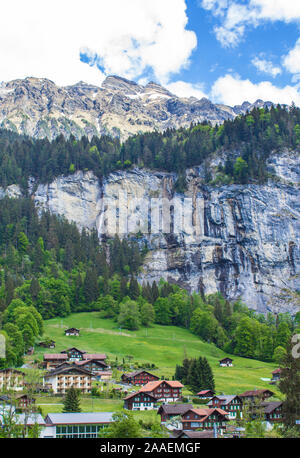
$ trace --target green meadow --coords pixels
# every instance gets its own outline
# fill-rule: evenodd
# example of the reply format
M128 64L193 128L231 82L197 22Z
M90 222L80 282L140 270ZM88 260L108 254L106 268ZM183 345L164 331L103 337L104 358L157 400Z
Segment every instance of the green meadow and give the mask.
M45 335L56 341L56 348L51 350L36 347L34 358L42 360L44 353L57 353L63 350L74 346L90 353L106 353L111 361L117 358L120 362L129 355L133 357L132 362L155 364L157 368L151 372L170 380L174 374L176 364L181 364L184 354L189 358L203 356L207 358L212 368L214 374L217 393L233 394L252 389L269 388L278 395L278 390L267 381L263 381L262 378L271 378L271 373L275 368L275 364L228 355L214 345L202 341L187 330L179 327L154 325L150 328L142 328L137 331L130 331L123 329L119 329L117 323L110 319L101 319L97 312L71 314L64 319L56 318L45 321ZM226 356L232 356L234 367L219 367L219 360ZM64 330L70 327L80 328L80 337L64 336Z

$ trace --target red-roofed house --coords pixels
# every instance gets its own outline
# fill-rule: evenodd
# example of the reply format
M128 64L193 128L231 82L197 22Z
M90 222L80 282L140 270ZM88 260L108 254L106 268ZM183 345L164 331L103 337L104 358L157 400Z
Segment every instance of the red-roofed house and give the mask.
M203 390L199 392L198 391L197 396L201 399L209 399L213 397L215 393L213 392L215 391L209 390Z
M220 430L225 429L228 418L228 414L223 410L219 408L198 409L194 408L196 409L191 409L182 415L182 424L183 430L195 430L200 429L211 430L215 426Z
M170 381L163 380L157 381L150 382L143 386L139 391L140 392L149 393L159 401L168 402L175 402L181 398L183 385L177 381Z
M272 372L272 380L270 381L275 382L276 382L280 380L281 370L280 368L277 369Z

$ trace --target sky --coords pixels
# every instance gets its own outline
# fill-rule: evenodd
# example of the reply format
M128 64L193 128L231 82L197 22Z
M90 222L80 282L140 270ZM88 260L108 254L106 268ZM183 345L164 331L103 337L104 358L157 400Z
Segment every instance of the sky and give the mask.
M47 78L62 86L70 85L82 81L99 86L108 75L118 75L141 84L153 81L163 85L178 96L206 97L217 103L224 103L231 106L260 99L281 103L300 105L300 0L84 0L10 0L1 6L0 50L0 82L29 77Z

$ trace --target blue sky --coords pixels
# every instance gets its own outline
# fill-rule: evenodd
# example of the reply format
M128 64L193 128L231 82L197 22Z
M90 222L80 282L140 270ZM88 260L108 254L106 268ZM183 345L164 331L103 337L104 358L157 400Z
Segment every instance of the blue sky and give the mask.
M177 95L186 96L207 97L216 102L232 105L260 98L278 103L300 103L300 0L87 0L83 3L78 0L64 0L44 0L41 7L41 0L12 0L2 7L3 24L0 30L0 74L3 81L30 76L49 78L59 85L71 85L81 80L100 86L107 75L116 74L143 84L153 80L165 86ZM15 27L10 27L13 19Z

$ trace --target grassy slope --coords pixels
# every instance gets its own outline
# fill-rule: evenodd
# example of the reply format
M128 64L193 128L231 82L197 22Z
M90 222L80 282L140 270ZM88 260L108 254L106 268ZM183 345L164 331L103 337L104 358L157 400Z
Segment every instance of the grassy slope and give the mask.
M74 346L91 353L104 352L113 360L118 356L120 363L127 354L134 357L133 361L154 363L158 368L155 373L168 379L174 374L176 364L181 364L185 350L188 357L206 356L214 372L217 393L233 394L256 388L268 388L278 394L278 390L268 383L261 380L261 378L270 378L275 366L272 364L234 356L234 367L228 368L219 368L218 361L227 354L213 345L203 342L196 336L182 328L156 325L149 329L143 328L137 331L119 330L117 324L112 320L98 318L98 312L73 314L63 319L57 318L45 321L45 334L57 341L55 350L47 350L37 347L35 353L36 358L41 359L45 352L59 352L67 348ZM81 331L81 337L66 337L63 330L68 327L78 327Z

